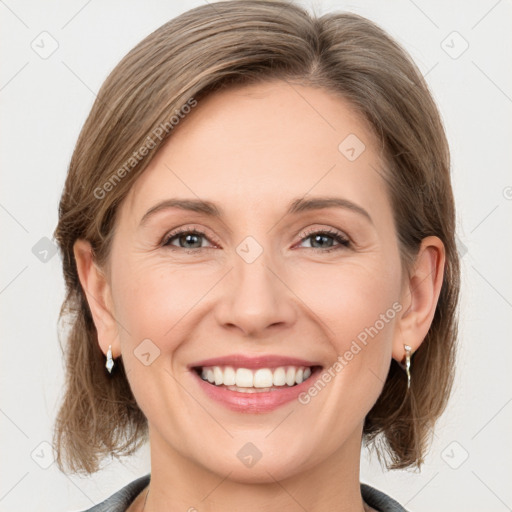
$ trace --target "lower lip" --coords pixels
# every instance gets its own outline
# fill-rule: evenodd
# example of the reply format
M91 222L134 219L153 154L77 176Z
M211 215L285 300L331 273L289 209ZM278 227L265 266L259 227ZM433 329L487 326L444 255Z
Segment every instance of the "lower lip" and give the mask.
M220 403L229 409L237 412L252 413L263 413L272 411L285 404L297 399L300 394L308 389L314 381L316 376L321 372L321 367L316 367L308 379L301 383L292 387L284 386L273 391L248 393L233 391L225 387L216 386L204 380L192 369L191 372L197 381L202 390L212 399Z

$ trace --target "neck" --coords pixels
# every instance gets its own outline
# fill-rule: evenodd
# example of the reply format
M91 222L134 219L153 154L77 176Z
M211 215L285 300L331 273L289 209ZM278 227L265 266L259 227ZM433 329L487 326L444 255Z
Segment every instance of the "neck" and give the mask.
M258 462L260 473L252 478L234 478L231 471L226 474L220 474L183 456L150 429L151 449L151 480L148 496L145 492L139 497L142 504L145 500L144 512L152 512L160 510L174 511L179 510L209 512L229 512L233 511L256 512L279 510L318 512L362 512L371 509L364 506L360 490L359 473L361 431L356 432L335 452L320 462L299 472L264 468L263 458Z

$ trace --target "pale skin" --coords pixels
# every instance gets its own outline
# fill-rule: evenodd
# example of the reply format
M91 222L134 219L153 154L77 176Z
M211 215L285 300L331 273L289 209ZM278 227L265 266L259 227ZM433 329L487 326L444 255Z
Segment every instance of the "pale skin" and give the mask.
M111 344L114 358L122 356L132 391L149 424L152 475L144 511L185 511L193 507L202 512L263 511L372 511L361 497L359 474L363 420L381 392L392 358L403 361L405 343L417 350L430 328L441 287L445 259L444 246L437 237L424 238L410 275L402 269L389 199L379 170L383 165L367 125L354 113L346 101L324 90L275 81L224 91L207 97L187 116L134 185L120 207L108 267L100 269L92 259L89 243L83 240L76 241L75 252L80 279L92 311L101 349L105 354ZM403 307L307 406L294 401L264 414L247 414L231 411L205 396L186 365L198 360L236 353L284 355L319 361L327 370L365 327L372 326L396 301ZM172 198L208 200L224 211L221 218L175 208L160 209L140 224L145 213L159 202ZM332 207L289 214L285 213L292 200L329 196L343 198L366 210L371 219L353 209ZM337 147L350 134L356 134L367 148L352 162ZM150 339L161 352L147 367L133 353L143 339ZM250 235L263 250L255 261L249 264L235 250ZM259 462L250 468L242 464L236 453L249 441L263 454ZM164 237L180 227L205 233L191 238L176 236L164 247ZM142 511L147 490L142 491L130 508L130 512ZM330 232L324 239L312 235L332 230L352 243L343 246Z

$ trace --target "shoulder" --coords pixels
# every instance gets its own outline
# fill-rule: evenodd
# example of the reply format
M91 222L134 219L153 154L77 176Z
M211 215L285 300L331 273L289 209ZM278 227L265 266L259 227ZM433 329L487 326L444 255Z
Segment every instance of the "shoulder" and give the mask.
M128 507L135 499L138 494L149 484L150 478L150 473L133 481L102 502L83 512L125 512Z
M380 512L407 512L405 508L396 501L381 491L361 482L361 491L363 499L368 505Z

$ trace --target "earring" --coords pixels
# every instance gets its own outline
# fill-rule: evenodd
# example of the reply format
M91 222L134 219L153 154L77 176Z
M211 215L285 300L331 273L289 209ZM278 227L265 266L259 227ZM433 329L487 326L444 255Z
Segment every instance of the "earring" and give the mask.
M405 355L404 360L405 358L405 365L402 361L402 366L405 370L407 375L407 387L408 391L410 389L411 377L410 372L411 358L412 350L410 346L405 344L404 345Z
M109 346L106 357L106 363L105 365L109 373L111 373L114 366L114 361L112 357L111 345L109 345Z

